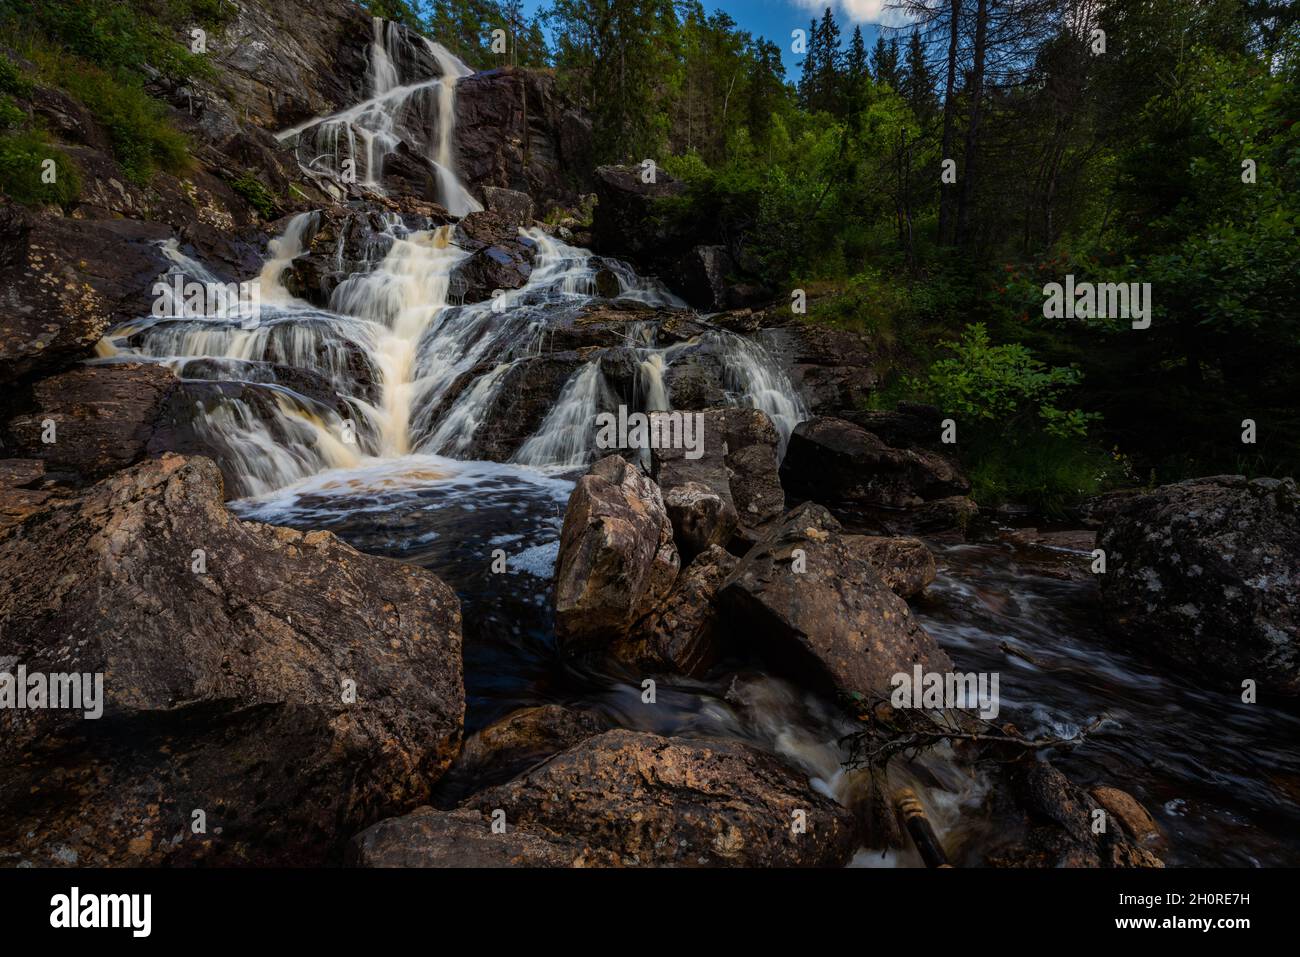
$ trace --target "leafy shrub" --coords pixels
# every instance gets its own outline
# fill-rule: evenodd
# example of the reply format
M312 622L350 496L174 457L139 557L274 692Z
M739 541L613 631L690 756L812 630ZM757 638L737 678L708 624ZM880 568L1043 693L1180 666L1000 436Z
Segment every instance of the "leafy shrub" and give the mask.
M245 172L230 182L231 187L253 206L264 219L269 220L275 218L279 210L279 206L275 197L268 188L263 185L251 172Z
M983 323L969 325L961 341L940 343L956 355L934 362L918 388L945 411L984 426L991 426L1004 433L1022 425L1027 413L1036 412L1047 434L1064 438L1085 436L1089 422L1098 417L1078 409L1062 410L1056 404L1063 391L1079 383L1082 377L1078 370L1070 367L1048 367L1019 342L993 346Z
M32 91L33 85L31 80L23 74L19 67L6 56L0 53L0 93L22 96L28 96Z
M187 138L170 124L163 106L149 96L138 83L121 81L95 67L65 60L58 65L61 85L88 107L108 132L115 157L121 164L127 177L140 184L146 184L155 168L174 173L184 173L191 165Z
M0 94L0 130L9 129L16 129L23 125L28 115L6 94Z
M1050 515L1059 515L1068 504L1098 491L1125 471L1122 458L1101 453L1087 442L1089 426L1101 416L1075 408L1063 408L1063 394L1080 383L1082 376L1076 368L1046 365L1021 343L993 344L983 323L970 324L960 340L940 344L954 354L934 361L924 376L909 383L911 393L932 402L958 421L958 449L969 471L976 499L986 505L1012 500L1029 504Z
M63 207L69 206L79 194L80 182L76 168L66 156L51 146L39 131L27 131L0 134L0 190L19 202L26 203L56 204ZM42 174L45 161L53 159L55 166L55 183L43 183Z
M175 38L178 33L197 24L215 26L233 14L215 0L9 0L3 6L15 23L23 26L19 33L30 31L32 27L70 53L113 72L133 71L146 64L173 78L183 79L212 74L212 68L205 56L194 54Z

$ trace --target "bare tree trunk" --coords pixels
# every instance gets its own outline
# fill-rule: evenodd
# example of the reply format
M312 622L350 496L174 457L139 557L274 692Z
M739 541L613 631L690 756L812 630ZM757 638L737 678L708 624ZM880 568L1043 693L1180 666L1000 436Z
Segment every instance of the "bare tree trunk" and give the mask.
M964 164L961 171L959 201L957 214L956 241L958 245L967 245L970 241L970 216L977 170L979 126L982 115L983 92L988 24L987 0L977 0L976 11L976 25L970 95L970 108L965 140Z
M949 42L945 83L941 161L951 158L955 127L956 105L954 101L962 6L962 0L951 0L949 32ZM951 234L953 195L949 185L941 182L938 229L940 244L947 243Z

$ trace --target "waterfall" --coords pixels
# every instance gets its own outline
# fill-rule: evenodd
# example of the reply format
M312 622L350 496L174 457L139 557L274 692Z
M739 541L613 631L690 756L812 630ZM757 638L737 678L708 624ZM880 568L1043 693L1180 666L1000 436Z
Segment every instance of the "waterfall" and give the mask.
M440 45L387 20L373 19L373 40L369 49L369 98L337 113L314 118L276 135L281 142L293 141L300 166L310 174L323 174L342 182L354 181L373 191L382 192L383 159L404 144L430 163L438 183L438 201L456 216L483 208L457 177L454 157L455 83L474 71Z
M661 344L653 310L683 310L687 305L657 281L642 278L629 265L565 243L539 228L519 229L519 242L533 251L531 271L524 285L482 302L454 302L455 270L471 254L456 246L453 226L412 231L395 212L384 212L382 235L363 266L335 286L325 309L296 298L284 282L296 259L308 252L329 257L315 242L323 217L316 211L296 214L271 243L257 279L261 306L254 323L223 308L167 310L120 324L101 341L95 362L152 361L170 366L185 383L173 400L180 427L220 459L236 496L262 496L332 469L390 475L374 463L421 460L419 474L430 474L429 457L464 459L475 454L477 438L501 405L503 390L527 381L527 363L553 353L558 330L570 331L588 304L602 296L618 301L606 331L624 339L631 356L632 394L620 400L605 378L599 351L565 354L579 360L535 432L516 447L510 462L531 468L578 469L592 458L595 416L628 400L640 411L670 410L673 366L696 353L712 353L711 368L723 370L726 402L760 407L772 417L784 441L807 412L784 373L760 345L721 330ZM434 164L442 203L458 215L480 208L454 174L455 82L471 71L442 47L390 22L375 19L368 54L366 100L340 112L308 121L279 135L294 142L304 169L338 175L351 160L362 183L381 191L383 158L403 144ZM182 277L202 284L221 281L172 238L159 246L168 265L160 280ZM334 268L345 269L343 235L334 250Z
M598 362L589 362L567 382L555 404L536 433L525 441L511 461L521 464L535 466L557 466L571 468L583 466L589 461L592 448L593 423L601 407L606 391L603 375Z
M737 404L759 409L767 414L780 434L779 455L783 458L786 445L795 427L810 416L808 408L783 369L759 343L732 333L718 330L708 335L718 346L723 362L730 399Z

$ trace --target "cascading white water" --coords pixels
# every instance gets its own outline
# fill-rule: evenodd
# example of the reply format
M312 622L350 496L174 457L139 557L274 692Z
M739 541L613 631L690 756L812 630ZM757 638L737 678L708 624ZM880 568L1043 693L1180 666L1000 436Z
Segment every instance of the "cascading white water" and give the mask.
M551 411L533 436L529 437L511 460L523 465L574 468L584 465L590 456L592 428L596 415L607 402L604 380L598 361L587 364L567 382Z
M490 417L518 362L551 352L553 323L615 285L618 299L655 308L685 308L685 304L657 281L643 279L624 264L564 243L538 228L521 230L521 239L535 248L528 282L487 302L453 303L453 271L468 254L455 246L451 227L411 232L396 214L388 212L379 255L335 287L326 310L298 300L284 282L293 261L307 251L322 222L319 212L297 214L271 243L258 279L261 310L254 324L223 311L147 317L118 326L99 346L100 361L144 359L166 363L192 385L193 428L223 459L241 494L262 494L327 469L354 468L369 459L438 454L461 458L473 454L476 435ZM303 169L338 178L350 161L359 182L380 193L384 157L402 147L426 158L436 171L441 203L458 216L482 208L454 174L455 83L472 72L443 47L378 17L368 51L367 99L345 110L313 119L278 135L295 143ZM595 359L571 375L539 429L515 451L513 462L536 467L578 468L590 458L595 415L617 401ZM784 439L806 412L784 376L762 348L729 334L709 334L727 369L728 400L757 406L770 413ZM636 356L636 405L643 411L671 409L667 371L695 342L657 347L654 322L631 320L625 324L627 343ZM162 250L170 265L163 279L178 275L205 284L220 280L169 240ZM335 248L335 267L345 269L343 237Z
M769 415L780 436L779 453L783 458L786 445L795 427L810 416L808 408L783 369L760 344L729 332L718 330L709 334L718 344L724 367L730 397L739 404L759 409Z
M456 82L474 72L445 48L390 21L374 18L374 38L369 50L368 98L338 113L311 119L276 135L281 142L293 141L303 170L344 181L350 180L381 193L384 159L404 144L430 163L437 178L439 202L457 216L483 208L456 175L454 152Z

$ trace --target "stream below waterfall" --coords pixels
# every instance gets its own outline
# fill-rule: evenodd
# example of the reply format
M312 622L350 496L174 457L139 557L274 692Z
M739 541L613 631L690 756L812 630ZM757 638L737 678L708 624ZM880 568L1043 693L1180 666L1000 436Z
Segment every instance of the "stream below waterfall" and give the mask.
M410 229L394 213L388 220L383 251L331 291L328 307L310 305L287 292L282 277L317 225L318 213L302 213L271 244L261 278L261 315L255 324L223 312L140 317L109 332L98 362L148 361L168 364L194 396L193 430L217 456L236 496L230 507L243 518L335 533L358 549L430 568L455 589L463 602L467 735L518 708L552 701L595 709L616 725L670 734L734 737L768 748L804 770L815 788L847 802L861 775L844 773L838 739L853 726L827 702L749 660L724 660L702 681L662 676L655 705L641 703L641 678L566 660L556 650L550 592L564 508L574 481L591 459L594 416L622 401L610 389L598 358L586 360L570 375L540 427L504 462L477 460L473 445L514 365L548 353L548 330L597 299L597 269L610 270L619 283L614 301L644 307L684 305L658 284L535 228L520 231L535 255L526 284L489 302L455 303L451 276L468 253L457 247L452 227ZM962 669L1001 672L1002 716L1026 733L1071 736L1104 714L1107 719L1078 746L1055 759L1083 786L1105 783L1125 788L1147 806L1169 838L1168 863L1248 866L1292 863L1300 846L1300 718L1260 705L1246 706L1127 655L1105 640L1096 622L1096 583L1058 578L1021 565L1005 545L935 542L940 577L914 605L919 619ZM417 147L435 165L443 204L457 216L480 207L455 175L452 154L455 80L468 69L440 47L376 21L368 100L284 132L312 175L336 175L348 163L378 192L381 158L399 142ZM664 374L689 347L706 346L724 368L728 402L763 408L785 439L808 412L786 374L759 342L714 329L688 343L658 341L653 323L630 322L628 347L636 359L634 412L669 408ZM1008 824L988 817L988 782L947 762L941 749L921 759L915 779L934 824L957 862L977 859L981 844ZM173 241L164 245L170 276L211 283L214 274ZM865 866L920 864L913 851L863 850L855 862ZM504 573L491 570L496 548L508 555ZM411 77L419 63L435 74Z

